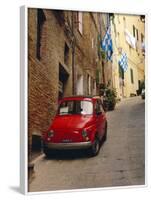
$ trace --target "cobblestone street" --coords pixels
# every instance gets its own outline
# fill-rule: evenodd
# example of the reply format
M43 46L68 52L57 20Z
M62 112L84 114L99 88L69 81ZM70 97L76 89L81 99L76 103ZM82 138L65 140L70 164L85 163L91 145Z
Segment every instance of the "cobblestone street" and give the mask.
M67 156L66 155L62 155L47 159L44 155L39 158L35 165L35 177L29 185L29 192L40 191L48 191L57 190L74 189L106 187L121 186L137 185L141 185L145 184L145 113L145 106L144 99L143 101L140 96L138 97L133 97L125 99L118 103L114 111L107 112L108 124L108 134L107 141L103 145L100 150L99 155L95 157L88 157L86 153L78 154L72 153Z

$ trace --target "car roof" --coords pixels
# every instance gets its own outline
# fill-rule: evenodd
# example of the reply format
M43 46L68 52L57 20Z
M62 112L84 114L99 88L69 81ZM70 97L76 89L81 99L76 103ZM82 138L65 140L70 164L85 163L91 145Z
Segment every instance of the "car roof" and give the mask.
M73 96L63 97L64 98L60 99L61 101L68 100L92 100L101 99L100 96L96 96L82 95L77 95Z

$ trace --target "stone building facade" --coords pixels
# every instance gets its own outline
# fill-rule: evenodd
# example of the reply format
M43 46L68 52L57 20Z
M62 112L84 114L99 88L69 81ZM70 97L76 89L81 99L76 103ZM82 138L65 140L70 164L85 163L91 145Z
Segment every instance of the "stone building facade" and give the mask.
M103 85L108 86L110 88L114 87L113 86L112 68L112 62L106 59L104 59L101 55L101 62L102 66L101 68L102 70L101 75L102 73L102 78L101 83L103 83ZM110 26L110 18L111 14L109 13L101 13L100 16L100 23L99 21L100 27L100 40L103 40L103 38L105 35L107 31Z
M101 14L97 13L70 11L39 9L29 8L28 11L28 130L29 138L28 143L29 151L29 163L33 158L33 153L35 149L39 150L41 143L40 139L43 133L49 126L56 112L59 99L65 96L78 95L97 95L99 91L98 89L99 84L103 81L102 74L102 59L99 54L99 50L98 46L100 44L98 39L101 33L101 23L100 25ZM97 74L99 71L99 77Z
M117 93L119 98L128 97L140 94L142 85L145 81L145 50L144 46L145 40L145 16L136 15L132 15L114 14L111 23L112 30L113 46L114 50L113 63L113 73L112 77L114 78L113 81L115 89L116 87ZM126 53L127 57L127 62L128 66L124 73L124 71L123 71L119 65L119 61L123 52Z

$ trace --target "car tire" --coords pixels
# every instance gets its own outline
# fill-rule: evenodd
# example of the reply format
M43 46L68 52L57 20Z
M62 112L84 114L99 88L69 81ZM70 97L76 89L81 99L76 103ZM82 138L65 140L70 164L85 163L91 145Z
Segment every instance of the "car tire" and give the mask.
M50 151L48 149L44 149L43 151L45 155L47 158L50 157Z
M92 145L91 150L90 148L90 152L91 156L95 156L98 155L100 148L100 142L98 137L96 137L93 144Z

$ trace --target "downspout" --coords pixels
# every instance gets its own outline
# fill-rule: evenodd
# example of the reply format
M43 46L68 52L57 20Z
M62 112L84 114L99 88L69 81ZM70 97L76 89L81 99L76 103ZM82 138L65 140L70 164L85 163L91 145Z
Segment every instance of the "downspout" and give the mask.
M76 94L75 81L75 43L74 28L74 15L72 11L72 94L75 95Z
M102 77L104 85L106 85L105 76L104 61L102 59Z

